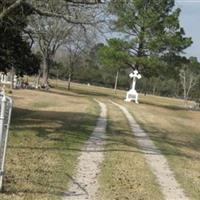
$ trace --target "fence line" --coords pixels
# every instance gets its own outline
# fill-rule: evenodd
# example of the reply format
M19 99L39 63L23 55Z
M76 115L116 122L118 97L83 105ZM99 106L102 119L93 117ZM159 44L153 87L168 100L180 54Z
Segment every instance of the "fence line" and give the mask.
M10 122L11 118L12 106L12 99L9 97L5 95L5 93L4 88L3 90L0 94L0 191L2 191L3 185L3 180L5 163L6 153L8 137Z

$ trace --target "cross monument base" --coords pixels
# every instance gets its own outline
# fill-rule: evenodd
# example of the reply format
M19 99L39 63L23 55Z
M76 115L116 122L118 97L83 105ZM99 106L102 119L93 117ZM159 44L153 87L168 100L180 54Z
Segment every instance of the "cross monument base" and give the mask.
M126 97L125 101L127 102L131 102L132 100L136 102L135 103L139 104L138 99L138 94L136 90L131 89L131 90L128 91Z

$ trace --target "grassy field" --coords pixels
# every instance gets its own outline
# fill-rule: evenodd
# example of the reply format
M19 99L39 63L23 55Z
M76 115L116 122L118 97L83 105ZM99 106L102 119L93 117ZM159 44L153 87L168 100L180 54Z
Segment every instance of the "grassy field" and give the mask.
M77 84L73 84L72 90L84 94L100 97L106 101L110 99L126 106L133 114L138 122L149 134L151 138L167 158L170 166L174 172L176 177L188 196L192 199L199 200L200 194L200 150L200 112L185 109L185 105L183 100L173 98L169 98L147 95L148 96L140 95L140 104L138 105L131 103L125 103L123 100L125 96L125 92L120 90L115 95L112 89L101 88L97 87ZM111 181L108 181L107 177L109 170L109 166L104 166L103 169L105 174L102 175L101 181L111 183L107 184L107 188L111 187L115 188L112 192L104 187L102 193L106 195L122 195L126 196L126 190L115 193L115 189L119 187L117 186L119 183L111 177ZM127 132L127 128L124 123L120 123L121 119L116 123L115 120L118 116L110 113L109 117L113 119L109 124L109 133L116 132L125 133ZM105 161L111 163L113 166L123 158L123 156L119 156L117 161L113 159L111 155L106 158L112 159ZM127 140L126 133L121 138L122 141ZM135 174L136 172L129 167L126 173L131 171ZM119 178L120 171L119 173L114 175ZM117 147L117 143L111 143L113 145ZM130 145L125 145L126 148L130 148ZM194 103L189 102L189 106ZM153 189L148 190L152 191L156 193ZM120 170L124 170L122 166ZM112 123L117 125L110 125ZM116 137L115 135L110 137Z
M74 94L69 94L67 95L59 91L55 91L52 93L24 90L15 90L12 96L14 101L14 109L8 147L6 166L6 175L4 183L4 193L0 197L1 200L22 200L34 200L47 199L49 200L60 199L67 188L67 185L72 176L77 159L81 149L94 128L98 112L98 109L95 103L87 98Z
M102 166L102 172L99 178L101 185L99 193L100 200L151 199L162 199L159 187L155 182L155 178L144 161L144 156L139 152L138 147L134 138L131 134L127 121L121 112L110 104L108 100L111 99L126 106L132 113L140 124L150 135L152 139L166 157L179 182L191 199L199 199L200 193L200 151L200 125L199 121L200 117L200 112L185 110L183 101L176 99L141 95L140 100L141 104L137 105L133 103L126 103L122 100L125 96L125 91L118 91L116 95L113 90L105 88L73 83L71 92L66 91L67 84L63 81L59 81L57 89L52 89L48 92L27 90L16 90L12 95L14 102L14 109L8 147L6 166L6 175L4 185L4 193L0 195L0 200L36 200L55 200L60 199L67 188L69 181L73 175L78 156L82 147L92 132L98 115L99 109L93 98L96 98L106 103L109 109L109 120L107 133L107 143L105 147L105 160ZM54 80L51 84L55 85Z

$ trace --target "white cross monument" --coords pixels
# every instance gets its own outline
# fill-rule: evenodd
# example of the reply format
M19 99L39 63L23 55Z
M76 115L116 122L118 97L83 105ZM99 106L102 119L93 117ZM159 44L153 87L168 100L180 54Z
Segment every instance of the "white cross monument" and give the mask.
M137 70L134 70L134 72L130 74L129 75L130 78L133 78L132 88L128 91L126 97L125 101L130 102L133 100L135 100L135 103L139 104L138 103L138 94L136 90L135 89L136 83L136 79L141 79L141 75L139 74Z

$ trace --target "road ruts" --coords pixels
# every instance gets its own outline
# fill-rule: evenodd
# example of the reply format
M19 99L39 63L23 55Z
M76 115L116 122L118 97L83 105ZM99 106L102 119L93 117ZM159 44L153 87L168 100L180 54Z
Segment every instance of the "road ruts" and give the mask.
M95 100L99 105L101 109L100 115L97 121L96 127L95 128L91 136L87 142L86 143L85 147L82 151L81 155L80 155L75 177L73 177L68 191L65 194L63 200L96 200L96 193L98 189L99 185L98 187L97 177L100 172L100 164L102 163L103 159L104 140L107 123L107 108L105 104Z
M146 160L150 167L152 171L156 177L161 189L164 196L166 200L188 200L188 198L184 193L183 189L181 188L179 184L176 180L174 175L172 171L169 167L168 163L166 159L162 154L159 149L155 146L153 142L149 137L147 133L143 130L135 120L134 118L127 109L123 106L111 101L115 106L116 106L123 112L126 117L128 121L132 131L135 136L139 146L144 154Z

